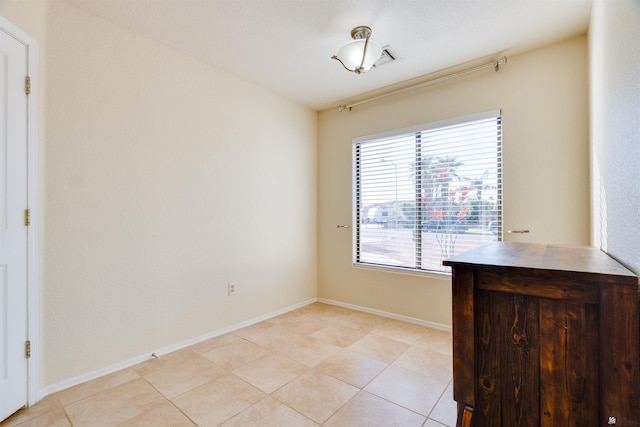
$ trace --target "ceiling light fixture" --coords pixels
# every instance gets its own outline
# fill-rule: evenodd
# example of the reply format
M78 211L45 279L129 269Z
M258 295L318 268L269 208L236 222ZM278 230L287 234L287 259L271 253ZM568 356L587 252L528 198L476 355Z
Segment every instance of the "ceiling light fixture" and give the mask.
M359 26L354 28L351 32L352 41L340 48L337 55L332 56L332 59L339 61L346 70L358 74L369 71L382 55L382 48L380 44L370 39L372 31L370 27L366 26Z

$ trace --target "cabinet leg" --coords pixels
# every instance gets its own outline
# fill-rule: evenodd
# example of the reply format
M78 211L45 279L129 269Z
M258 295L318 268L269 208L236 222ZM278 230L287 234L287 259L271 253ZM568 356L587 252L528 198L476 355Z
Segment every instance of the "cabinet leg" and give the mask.
M472 408L461 403L458 403L458 413L456 427L472 427L472 422L473 408Z

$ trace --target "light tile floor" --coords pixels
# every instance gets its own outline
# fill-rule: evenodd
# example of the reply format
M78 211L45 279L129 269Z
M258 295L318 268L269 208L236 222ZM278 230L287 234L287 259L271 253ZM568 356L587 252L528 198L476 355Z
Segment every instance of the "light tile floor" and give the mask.
M451 333L322 303L315 303L294 311L79 385L46 397L34 407L19 411L0 425L4 427L66 426L252 426L303 427L308 426L383 427L438 427L455 425L456 405L452 398L452 340Z

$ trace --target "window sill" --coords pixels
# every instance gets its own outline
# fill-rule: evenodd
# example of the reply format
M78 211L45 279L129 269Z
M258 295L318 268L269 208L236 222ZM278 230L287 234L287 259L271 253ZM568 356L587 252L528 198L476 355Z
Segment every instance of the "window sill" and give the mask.
M352 268L360 270L370 270L388 273L399 274L422 277L426 277L450 281L451 279L451 272L422 271L406 268L387 266L372 264L356 263L352 263Z

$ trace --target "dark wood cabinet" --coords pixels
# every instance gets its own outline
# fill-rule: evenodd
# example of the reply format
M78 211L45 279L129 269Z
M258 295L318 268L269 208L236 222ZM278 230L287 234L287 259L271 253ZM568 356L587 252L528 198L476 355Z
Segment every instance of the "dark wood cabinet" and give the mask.
M458 404L458 426L623 426L640 426L640 322L638 277L597 248L499 242L484 246L443 262L452 267L454 379L454 398Z

